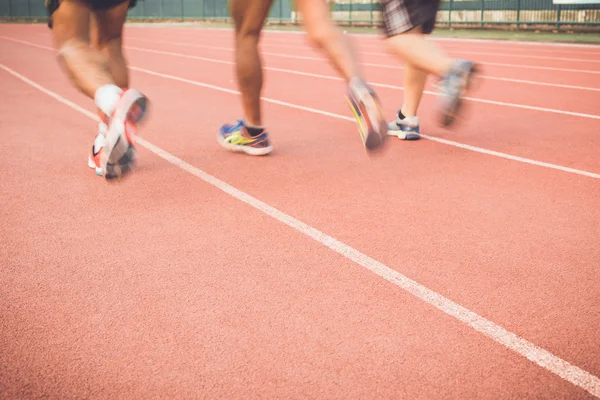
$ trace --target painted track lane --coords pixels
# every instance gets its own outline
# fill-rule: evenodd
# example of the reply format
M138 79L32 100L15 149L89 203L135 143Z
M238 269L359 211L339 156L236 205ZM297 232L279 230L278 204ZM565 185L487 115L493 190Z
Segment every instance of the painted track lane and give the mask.
M287 185L294 183L301 186L302 186L303 182L307 181L303 179L310 179L315 180L315 187L327 187L332 182L322 181L318 181L318 180L315 174L319 175L317 170L312 169L317 165L316 161L326 159L325 154L326 152L330 152L334 149L328 145L323 149L316 149L310 146L311 141L313 142L318 136L310 133L313 132L309 129L302 129L302 137L306 139L306 143L309 144L303 146L298 140L294 140L294 138L289 138L288 141L289 145L286 147L291 149L293 145L298 145L299 148L296 150L296 154L299 154L305 157L312 151L315 153L315 159L309 160L316 163L308 162L305 158L302 162L306 163L304 169L298 169L296 162L289 162L289 160L284 164L277 164L268 168L276 168L285 169L285 167L289 168L290 174L287 179L284 179L283 182L287 182ZM193 149L190 149L190 144L195 142L188 137L186 138L173 138L173 145L182 147L187 149L187 154L191 156L196 157L198 161L204 160L205 152L199 152ZM217 172L222 173L233 173L237 172L239 175L239 168L235 172L235 166L240 164L239 158L233 157L227 157L227 163L231 163L232 168L222 170L223 165L217 165L212 168L217 168ZM281 126L280 131L286 125L288 120L294 121L294 116L287 113L281 112L278 108L277 112L281 114L281 117L276 120L274 118L274 126ZM152 79L147 81L145 85L168 89L172 86L172 83L160 83L159 80ZM280 197L279 201L287 201L293 202L295 197L296 198L302 199L306 200L306 195L297 192L291 192L288 196L290 197L284 197L283 200ZM340 163L339 157L334 157L331 161L323 166L327 170L333 171L333 167L335 163ZM308 173L306 178L302 179L298 178L294 178L294 173L293 175L292 171L300 171L298 170L306 171L308 167ZM341 145L339 151L340 155L344 154L349 154L349 151L351 144L346 145ZM345 164L340 164L345 168L341 168L346 171L351 171L352 173L356 173L356 169L365 165L360 163L359 166L355 166L354 169L348 167L347 163ZM193 127L198 125L196 120L195 122L192 118L188 126L188 129L184 129L185 126L182 126L182 130L186 131L191 132ZM268 183L268 179L265 179L265 182L254 182L251 184L253 189L258 190L261 186L259 185L265 185ZM196 99L193 106L202 108L208 108L208 104L200 102L200 99ZM215 155L218 155L218 159L216 156L211 162L221 162L222 155L213 149ZM315 200L317 201L321 200L321 205L327 204L331 207L332 202L326 199L323 203L321 196ZM244 166L246 161L249 163L254 163L254 165L262 165L257 163L261 163L265 161L253 160L244 160ZM354 221L361 220L359 217L357 220L356 215L347 215L348 221ZM265 177L272 176L276 176L276 171L270 169L265 175ZM177 116L179 114L174 111L172 113L168 113L162 114L161 120L167 115ZM158 129L159 132L163 132L168 130L168 124L167 124ZM382 196L385 197L385 195L390 194L399 197L397 192L393 193L383 191ZM168 109L169 104L165 103L161 103L161 107L163 110ZM298 208L303 207L302 204L293 203L292 205L294 209ZM217 114L215 109L210 112L210 115L219 115L219 119L222 114ZM335 213L339 204L338 202L334 209L328 209L328 211ZM394 167L401 168L402 165L393 164L395 165L388 165L388 167ZM142 84L144 78L140 76L136 76L136 80L139 79ZM270 194L265 191L261 192L261 196L267 196ZM373 215L372 210L365 210L365 216L369 215L368 212L371 212L371 215ZM325 218L325 222L329 224L332 217L327 217L329 218ZM330 190L339 191L340 186L336 186ZM369 237L372 238L372 230L367 229ZM349 185L346 179L341 187L349 187L343 185ZM193 97L194 91L189 91L190 95L185 97ZM345 234L351 233L352 226L349 231L346 227ZM252 182L249 180L250 176L246 176L245 182ZM460 172L464 173L464 171L458 168L456 172ZM432 159L433 155L428 157L425 157L425 159ZM430 181L434 185L439 185L439 183L433 183L436 181ZM532 198L536 197L534 193L530 193ZM281 196L281 192L278 192L274 195ZM209 154L207 159L211 160L211 154ZM61 87L65 83L62 83L57 86ZM415 189L422 188L419 186L413 188ZM474 202L482 199L473 199ZM193 131L190 136L195 136ZM558 197L561 193L555 193ZM177 106L174 104L170 104L174 107ZM384 210L387 211L389 216L389 210ZM285 142L281 144L285 146ZM463 186L467 182L463 182ZM324 218L323 216L316 218ZM193 122L197 123L194 126ZM282 136L282 141L285 140ZM579 203L576 200L575 204ZM428 260L429 261L428 257L424 257ZM29 71L33 73L36 71ZM180 90L184 90L181 87ZM157 133L157 139L159 136ZM405 189L411 189L410 187ZM448 284L445 281L444 284ZM419 173L418 169L416 172ZM288 187L286 185L286 190ZM350 209L352 208L350 204ZM470 192L467 192L468 195ZM570 295L567 295L568 298ZM218 109L218 107L214 106ZM294 179L296 179L295 183ZM309 207L313 207L312 205ZM384 183L388 182L381 182Z
M463 51L504 51L520 54L524 52L535 55L543 55L549 52L560 54L564 57L584 57L592 59L600 59L600 45L591 43L583 44L552 42L528 42L513 40L497 40L431 37L430 39L435 41L445 48ZM210 39L223 37L232 33L233 28L212 28L199 25L195 26L178 27L174 25L166 26L135 24L127 24L127 28L131 34L135 31L147 34L159 32L177 35L182 38L198 37L200 35ZM306 43L307 39L306 33L301 30L294 31L282 30L264 30L263 35L264 39L274 43L291 43L302 42ZM382 37L379 33L373 34L347 33L349 36L359 41L360 45L366 48L373 48L381 45Z
M430 123L436 118L432 113L435 100L433 96L425 96L423 107L423 128L425 132L439 138L477 146L484 149L494 150L539 161L555 163L571 168L577 168L593 172L598 171L597 150L600 138L595 133L596 121L571 115L563 116L541 111L516 109L481 103L470 104L472 118L466 124L459 124L451 131L445 131ZM287 100L300 99L300 104L315 105L323 109L345 115L347 109L339 95L343 89L340 82L326 80L327 86L320 86L320 90L332 90L328 95L316 98L309 92L298 91L288 84L289 74L276 72L275 77L281 79L280 83L272 84L279 98L285 92ZM199 59L186 58L182 53L168 66L177 67L175 75L195 78L235 90L235 85L231 76L222 75L223 64L209 62ZM152 65L161 65L164 60L164 50L149 50L141 51L142 60L149 55ZM395 109L389 106L398 103L392 93L398 93L398 90L384 90L379 92L387 105L389 115L394 115ZM313 86L313 78L300 76L298 80ZM270 95L270 86L273 78L268 78L265 94ZM197 68L193 68L194 75L188 73L191 60ZM340 102L334 103L326 99L340 98ZM572 140L573 136L572 132L578 132L577 140ZM134 56L139 50L132 50ZM521 121L517 126L514 121ZM175 55L168 55L171 59Z
M461 122L452 130L440 129L435 123L436 116L433 110L436 100L434 96L425 96L422 111L423 131L434 136L520 156L600 173L600 165L597 158L597 150L600 146L600 137L596 133L600 127L600 121L577 117L477 103L468 103L467 108L469 119ZM341 95L344 89L343 82L317 79L311 77L295 76L270 70L265 85L265 96L308 106L348 116L348 109ZM157 65L153 70L217 85L223 87L236 89L232 74L222 74L223 65L177 57L169 57L170 61L168 67L159 67L159 62L164 59L164 55L135 51L129 51L131 60L141 65ZM396 90L379 90L387 115L394 116L398 97L403 93ZM317 96L312 91L298 90L298 86L312 87L317 84L321 95ZM345 132L331 132L332 140L344 140L347 136ZM573 132L577 132L577 139L573 140ZM413 145L403 142L396 145ZM282 67L295 68L289 64Z
M525 331L558 351L565 351L596 370L600 367L595 356L600 350L590 335L600 318L595 300L598 290L594 282L600 277L593 265L600 256L592 242L599 217L593 205L600 193L595 180L493 160L486 156L466 155L428 143L422 149L393 147L387 157L374 164L362 158L352 123L341 124L326 117L312 116L317 126L327 126L333 137L323 137L323 132L308 125L304 114L267 104L264 111L270 115L278 157L268 162L219 153L219 147L209 143L195 154L185 151L189 161L278 207L362 250L418 279L424 279L439 291L457 296L482 312L498 317L520 331ZM212 140L213 132L194 129L193 118L189 123L189 130L171 144L159 138L153 138L168 150L181 151L202 132ZM213 94L208 90L205 101L194 101L193 108L205 109ZM211 115L220 115L223 121L229 119L227 110L211 111ZM586 345L581 348L569 344L576 336ZM294 127L294 135L286 134L290 126ZM167 113L176 113L176 109L169 107ZM176 90L188 86L180 83ZM260 180L254 176L260 170ZM150 76L147 85L155 80Z
M513 57L509 51L501 49L492 49L485 51L470 51L471 43L463 43L457 47L449 47L441 43L441 47L456 56L474 58L486 63L491 67L504 67L500 70L507 71L506 65L516 70L521 65L525 71L538 69L550 71L553 67L558 70L565 69L574 69L589 70L592 78L598 74L597 65L600 60L600 50L592 59L575 56L568 57L556 52L561 50L554 48L552 52L538 53L535 48L530 48L527 55L532 58L527 58L522 54ZM232 31L221 31L215 34L209 30L188 30L184 32L175 32L171 30L145 30L133 27L127 30L131 37L142 38L154 38L160 40L178 40L184 43L189 43L218 46L228 43L232 40ZM303 55L320 55L310 44L304 34L296 35L290 35L283 33L274 38L272 32L271 35L265 35L261 41L265 51L275 51ZM371 46L363 37L355 37L355 42L359 50L366 56L373 56L373 62L384 62L386 57L390 61L395 59L388 54L380 40ZM390 64L397 64L396 60Z
M486 76L510 78L515 72L521 74L516 77L521 79L562 84L577 84L581 86L600 87L600 72L597 65L587 65L583 62L570 62L567 66L576 71L594 71L594 74L572 72L560 70L560 65L549 66L559 68L558 70L535 70L534 67L541 65L539 60L535 59L522 66L532 68L520 68L518 64L510 64L509 60L504 60L511 68L485 64L485 58L474 57L475 60L483 62L483 75ZM222 57L231 59L231 53L233 48L231 35L225 35L215 39L208 40L200 33L186 39L160 32L143 35L134 30L128 42L141 47L150 43L154 45L163 44L173 47L170 51L179 51L183 49L205 50L207 55L211 53L217 58ZM300 68L313 65L319 67L328 66L321 53L310 48L306 42L288 43L287 47L275 47L266 39L260 42L267 60L295 62ZM373 81L378 81L380 75L392 74L395 83L401 76L401 61L384 53L383 46L380 46L380 57L375 58L370 53L361 56L362 61L369 66L368 71ZM378 68L373 65L380 65L388 68ZM486 81L486 85L495 83ZM331 71L331 67L326 69Z
M598 110L593 106L600 96L600 78L597 82L597 86L593 86L588 77L579 85L569 83L570 79L561 79L554 83L556 72L547 72L527 79L514 79L500 74L496 75L484 74L480 75L478 87L484 86L485 90L474 90L478 97L490 98L489 94L493 93L493 100L499 101L523 103L535 106L543 106L594 114ZM146 51L156 50L176 54L194 55L215 60L232 60L233 48L232 44L225 44L217 46L157 39L140 39L136 37L128 39L129 50ZM307 57L294 54L265 51L263 55L267 66L271 68L283 68L293 71L298 71L332 77L337 75L324 59L315 54ZM397 89L403 82L402 77L403 73L399 62L391 62L383 66L390 67L382 70L373 64L367 62L365 69L371 83L377 88L385 87ZM435 79L431 78L428 90L435 90L431 84ZM573 73L568 73L576 78L583 78Z
M494 75L493 79L480 79L476 88L469 97L477 100L494 101L560 110L567 112L589 114L598 116L598 111L595 105L600 99L600 80L598 88L563 84L553 84L543 80L527 81L534 84ZM160 54L172 57L188 57L189 61L198 56L197 61L221 63L231 62L233 47L192 47L188 43L180 47L176 41L159 41L130 39L128 48L129 52L146 52ZM286 73L293 79L294 75L307 74L313 74L312 78L318 78L332 80L340 80L332 68L322 59L298 60L283 58L273 53L267 52L264 56L266 67L275 72ZM401 87L403 82L401 69L384 71L377 73L373 68L367 67L367 73L371 78L371 82L378 91L390 90L397 93L397 97L402 98ZM437 93L437 89L433 87L434 80L431 78L427 90ZM585 90L590 88L595 90Z
M554 71L542 71L541 77L538 72L529 79L514 79L510 77L482 74L478 86L483 86L486 90L476 90L473 97L481 95L484 99L520 104L593 114L597 112L595 105L600 97L600 80L598 80L598 87L594 87L587 74L565 73L570 79L558 79L559 82L553 82L558 74ZM217 62L226 62L232 60L233 46L229 39L220 45L193 43L173 38L164 41L164 34L152 39L135 36L128 36L128 50L164 52L163 55L180 56L194 56ZM267 66L272 69L283 68L290 73L305 73L322 75L324 79L338 77L319 53L313 53L309 56L298 55L296 50L293 55L288 48L288 53L265 51ZM384 64L376 64L366 63L368 76L372 77L371 81L376 88L392 89L398 91L402 83L402 71L399 61ZM41 43L50 46L51 42L46 35L39 34ZM586 78L581 85L569 83L573 78ZM2 36L10 40L20 40L17 38ZM389 67L382 70L374 65ZM431 84L428 89L436 91Z
M14 229L2 235L13 250L3 254L13 267L2 272L11 284L3 296L7 312L3 313L3 393L10 396L45 397L189 397L202 393L210 397L322 397L339 398L371 396L388 397L403 393L416 398L444 395L485 397L491 393L523 397L545 392L583 399L585 394L493 344L453 320L439 320L439 314L390 285L250 209L241 214L239 203L143 151L142 169L123 186L108 185L93 176L80 159L88 144L89 121L20 83L3 77L3 89L14 101L11 105L28 105L34 118L24 121L4 107L2 113L12 130L3 135L2 148L11 150L10 162L25 166L9 178L3 196L12 199L27 194L28 201L12 202L4 220ZM111 256L89 258L91 254L103 253L96 232L108 231L123 245L112 249ZM251 240L253 252L214 251L235 236ZM95 214L99 197L112 201L109 215ZM43 176L29 158L48 166ZM61 198L56 188L71 195ZM57 115L65 124L56 125ZM265 238L259 244L251 238ZM215 103L226 101L215 96Z
M538 59L526 64L512 63L507 59L505 62L495 63L486 63L482 66L484 75L494 77L504 77L508 79L542 81L558 84L598 87L600 86L600 74L596 65L582 65L576 62L568 64L568 68L562 68L558 66L539 66ZM176 48L202 48L219 53L230 52L226 48L231 48L231 37L222 37L217 40L203 38L201 34L185 39L172 35L156 33L154 38L149 34L142 36L137 32L131 36L133 40L156 43L170 44ZM304 67L316 61L320 65L324 65L322 54L309 48L306 43L289 43L289 48L271 47L269 42L262 42L263 54L278 59L288 59ZM387 59L375 59L369 55L362 54L361 57L367 68L371 77L376 78L379 74L394 73L401 76L401 61L387 55ZM478 57L473 57L479 61L485 61Z

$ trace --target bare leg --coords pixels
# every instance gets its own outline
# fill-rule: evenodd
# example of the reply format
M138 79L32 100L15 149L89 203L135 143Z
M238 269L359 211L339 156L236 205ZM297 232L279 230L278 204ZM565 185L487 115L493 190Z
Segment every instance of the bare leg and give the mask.
M261 60L258 50L258 44L262 27L274 0L255 1L251 0L231 0L230 5L230 11L235 24L236 34L235 40L236 44L235 60L237 79L241 93L244 112L246 120L250 126L262 127L260 100L263 82L263 74Z
M90 47L89 32L91 10L87 4L78 0L64 0L52 16L54 41L58 51L59 62L77 88L90 98L94 98L96 92L100 87L114 83L108 68L105 58L96 50Z
M379 100L372 89L361 79L358 63L349 43L329 19L325 0L299 0L298 5L304 16L306 27L312 40L318 47L323 48L340 73L348 81L349 91L349 104L359 124L361 138L366 148L372 150L379 148L386 138L387 127L382 115ZM261 31L273 2L272 0L230 0L230 12L235 23L236 41L236 69L238 84L241 92L245 118L245 130L251 137L259 137L263 132L260 104L260 96L263 82L262 67L258 47ZM220 130L220 143L228 148L258 154L266 154L270 149L265 139L262 147L252 149L244 144L246 139L240 140L233 131Z
M452 69L454 60L449 57L432 41L426 39L420 28L418 28L407 32L391 37L386 40L386 45L391 52L402 57L407 63L421 70L441 77Z
M326 0L297 0L298 9L303 17L303 22L310 39L314 46L324 51L330 62L338 72L345 80L348 85L348 96L350 106L357 120L362 141L368 151L380 149L386 138L387 127L384 121L379 100L375 92L364 80L358 59L351 42L336 26L329 16Z
M348 82L354 77L361 77L362 75L357 57L350 41L342 34L329 17L328 9L326 1L322 0L297 0L298 10L302 14L305 27L311 41L316 47L323 50L332 64L336 69L344 78Z
M101 51L106 58L108 69L116 85L122 88L129 88L129 76L127 62L123 54L122 47L122 33L129 6L129 2L124 2L110 9L95 11L92 20L92 34L94 47Z
M417 115L418 108L421 100L428 75L428 73L410 64L407 64L404 73L404 102L401 109L402 114L407 117Z
M102 121L108 124L106 135L98 135L93 147L88 165L95 168L97 174L104 175L106 179L118 179L130 173L135 163L135 155L134 140L137 133L137 124L145 117L148 102L146 97L138 91L132 90L123 91L117 84L127 83L128 78L124 62L119 59L120 38L128 3L122 4L109 10L94 12L85 0L63 0L52 15L54 39L59 53L59 61L65 69L76 86L89 97L93 98L99 110ZM98 49L106 44L108 56ZM117 49L117 58L111 53L111 49ZM90 36L94 39L91 46ZM94 23L91 16L95 16Z
M129 75L126 61L122 51L122 34L123 26L126 20L129 2L125 2L112 8L105 10L97 10L91 15L90 24L90 40L93 47L101 53L105 60L106 64L115 84L119 87L124 89L129 87ZM105 135L108 129L103 113L99 109L99 113L101 120L99 123L98 132Z

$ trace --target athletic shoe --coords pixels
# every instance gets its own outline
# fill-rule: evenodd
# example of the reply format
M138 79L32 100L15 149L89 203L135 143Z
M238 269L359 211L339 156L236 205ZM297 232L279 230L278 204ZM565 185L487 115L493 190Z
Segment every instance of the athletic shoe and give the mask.
M373 89L369 86L361 79L354 79L349 83L347 98L348 103L354 115L359 127L359 131L364 147L369 151L373 151L381 149L385 143L387 136L388 127L383 114L380 100Z
M106 161L103 166L103 176L108 180L119 179L130 173L135 165L136 157L134 144L137 131L137 126L147 114L148 100L143 94L133 89L129 89L124 91L112 114L108 119L108 128L106 136L106 144L104 150L106 154Z
M475 74L477 71L477 67L475 63L465 60L457 60L454 65L451 71L442 77L440 81L440 98L442 118L442 125L449 126L453 123L461 108L463 95L470 87Z
M269 138L269 134L265 131L254 137L250 135L242 120L238 120L236 125L228 124L224 124L220 129L217 136L218 143L223 147L234 152L243 152L250 155L265 155L270 153L272 149Z
M403 119L399 119L397 115L395 122L389 123L388 128L388 135L397 137L403 140L416 140L420 139L419 120L417 116L406 117Z
M101 176L103 173L103 166L106 160L104 148L106 147L106 136L107 127L104 122L100 122L99 125L98 133L93 143L92 148L88 157L88 167L95 169L96 175Z

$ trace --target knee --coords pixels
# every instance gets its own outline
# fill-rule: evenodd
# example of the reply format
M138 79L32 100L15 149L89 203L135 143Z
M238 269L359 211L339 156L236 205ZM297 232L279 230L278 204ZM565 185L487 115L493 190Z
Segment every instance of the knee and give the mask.
M122 49L121 40L119 37L118 39L110 41L104 44L103 43L102 49L106 56L110 59L118 58L122 58L123 56Z
M99 38L93 42L93 46L102 56L108 60L115 59L119 59L123 57L122 48L122 43L120 35L119 37L109 38Z
M260 29L241 29L236 36L236 44L238 48L249 48L258 47L258 44L260 36Z

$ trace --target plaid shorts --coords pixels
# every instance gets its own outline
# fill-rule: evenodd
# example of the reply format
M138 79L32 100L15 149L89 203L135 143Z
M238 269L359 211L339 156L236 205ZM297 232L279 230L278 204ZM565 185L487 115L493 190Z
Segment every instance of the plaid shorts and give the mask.
M396 36L412 29L421 25L423 33L428 34L432 32L434 28L438 9L440 4L440 0L381 0L383 12L383 26L386 37Z

